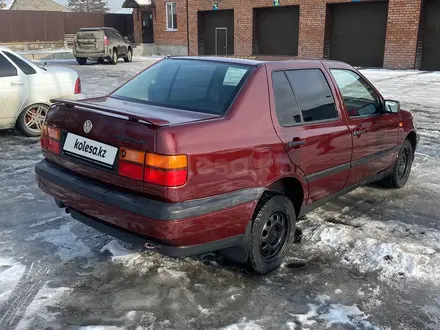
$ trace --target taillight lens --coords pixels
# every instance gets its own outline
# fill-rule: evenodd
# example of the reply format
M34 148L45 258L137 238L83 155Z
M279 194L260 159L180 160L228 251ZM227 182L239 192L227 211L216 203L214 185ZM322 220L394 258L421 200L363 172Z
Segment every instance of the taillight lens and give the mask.
M104 44L105 46L109 46L110 44L110 42L108 38L106 37L108 36L104 36Z
M121 148L119 152L119 162L118 171L119 175L146 182L167 187L171 187L182 186L187 182L188 170L187 155L161 155L149 153L123 148Z
M144 181L147 182L163 186L170 187L181 186L185 184L187 180L188 170L187 155L161 155L149 153L146 155Z
M145 152L138 151L125 148L121 148L119 151L119 159L118 174L126 177L141 181L143 180L143 175L145 156Z
M81 79L78 77L75 84L74 94L76 95L77 94L81 94L82 90L81 83Z
M133 179L141 181L143 180L143 166L144 165L125 162L120 162L119 165L119 172L118 170L119 175L127 177Z
M177 170L166 170L158 169L150 167L146 167L145 171L144 180L146 182L168 187L172 187L181 186L185 184L187 180L187 169Z
M41 139L41 145L42 149L58 154L60 154L60 130L46 125L43 125Z

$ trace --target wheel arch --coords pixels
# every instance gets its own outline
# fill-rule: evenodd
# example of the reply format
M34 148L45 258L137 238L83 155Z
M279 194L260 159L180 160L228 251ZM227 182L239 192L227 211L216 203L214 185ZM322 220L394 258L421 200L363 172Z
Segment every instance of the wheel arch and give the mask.
M296 217L299 215L306 196L305 195L304 186L298 178L292 177L283 177L271 183L266 189L265 193L275 193L285 195L292 203L295 209Z
M414 155L417 147L417 134L413 131L412 131L408 133L405 139L405 140L409 140L412 146L413 151L413 155Z

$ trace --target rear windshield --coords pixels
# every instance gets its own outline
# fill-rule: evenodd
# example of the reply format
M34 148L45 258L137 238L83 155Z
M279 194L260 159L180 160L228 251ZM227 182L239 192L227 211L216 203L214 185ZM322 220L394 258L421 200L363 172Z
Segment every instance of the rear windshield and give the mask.
M102 30L91 30L89 31L78 31L77 34L77 39L96 39L102 37Z
M137 102L213 114L223 115L227 111L253 67L251 66L209 61L178 59L166 59L149 68L114 92L111 97Z

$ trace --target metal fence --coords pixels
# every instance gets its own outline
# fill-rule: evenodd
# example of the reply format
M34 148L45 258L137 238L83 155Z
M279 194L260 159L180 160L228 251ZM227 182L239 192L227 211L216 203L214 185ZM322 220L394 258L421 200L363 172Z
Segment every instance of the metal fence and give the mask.
M125 36L133 34L134 29L132 15L123 14L87 13L56 12L35 11L0 11L0 42L6 43L11 42L34 42L63 41L65 34L74 34L79 28L92 27L100 27L104 26L116 28Z

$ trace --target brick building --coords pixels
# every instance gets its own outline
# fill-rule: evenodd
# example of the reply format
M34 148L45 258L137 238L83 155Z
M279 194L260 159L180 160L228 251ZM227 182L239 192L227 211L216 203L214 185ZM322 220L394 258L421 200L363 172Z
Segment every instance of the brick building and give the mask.
M152 50L162 54L221 55L295 55L343 60L354 65L370 67L440 69L440 0L366 0L362 1L346 0L211 0L126 0L123 6L133 8L136 41L145 45L148 52Z

